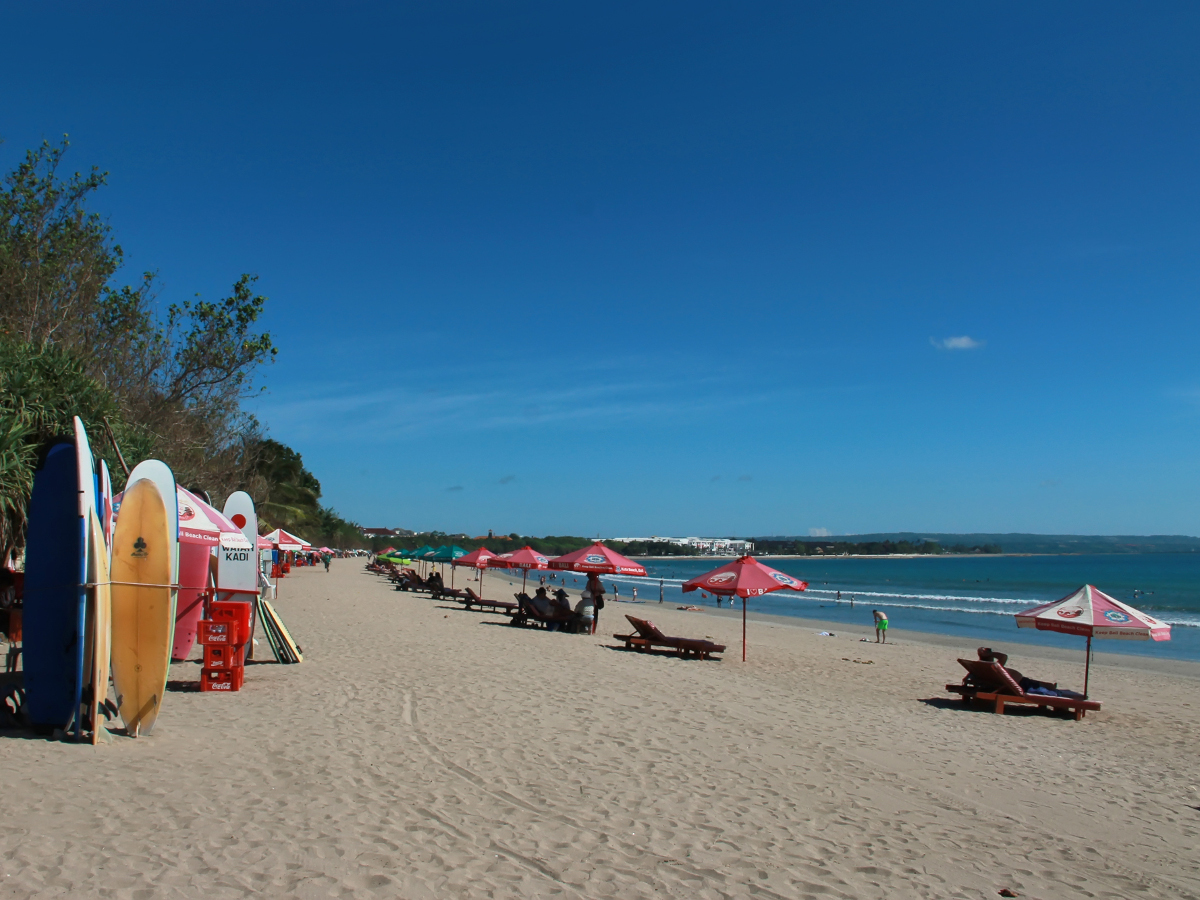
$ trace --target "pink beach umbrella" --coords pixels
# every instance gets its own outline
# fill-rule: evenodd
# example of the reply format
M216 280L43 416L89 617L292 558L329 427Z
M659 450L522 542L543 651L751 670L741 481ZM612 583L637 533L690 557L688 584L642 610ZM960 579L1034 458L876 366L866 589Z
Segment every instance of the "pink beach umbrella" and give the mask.
M742 638L743 662L746 658L746 604L748 596L760 596L773 591L784 589L803 591L807 589L808 583L794 578L760 563L747 554L724 566L689 580L682 585L682 592L701 590L717 595L742 597L743 607L743 633Z
M511 569L516 568L523 570L523 579L522 592L525 592L527 575L530 569L545 570L550 566L548 558L536 551L528 545L516 551L492 557L486 561L487 567Z
M1016 614L1017 625L1087 637L1084 696L1088 694L1092 639L1154 640L1159 641L1170 640L1170 626L1102 592L1092 585L1087 584L1060 600L1032 608Z
M620 574L638 576L646 576L646 571L643 566L612 550L599 541L587 547L562 555L550 561L549 567L558 570L566 570L586 573L607 574Z
M453 583L453 572L459 566L465 566L473 568L479 571L480 591L480 599L483 599L483 579L482 574L488 567L488 560L498 556L486 547L481 547L461 557L451 561L452 569L452 585Z

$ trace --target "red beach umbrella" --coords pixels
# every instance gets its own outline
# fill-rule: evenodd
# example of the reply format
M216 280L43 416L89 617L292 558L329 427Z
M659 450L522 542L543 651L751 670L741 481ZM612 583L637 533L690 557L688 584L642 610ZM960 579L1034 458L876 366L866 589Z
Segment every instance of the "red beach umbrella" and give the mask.
M516 551L491 557L486 562L487 567L492 568L523 569L523 593L525 589L528 569L546 570L549 566L549 559L528 545Z
M599 541L590 546L558 557L549 562L549 567L553 569L602 574L619 574L639 576L646 576L646 571L643 566L612 550Z
M1087 637L1084 695L1087 696L1090 671L1091 643L1093 638L1170 641L1170 626L1102 592L1092 585L1086 584L1067 597L1017 613L1016 618L1019 627L1030 627Z
M743 604L743 662L746 657L746 599L750 596L760 596L766 593L786 588L796 591L807 590L808 584L760 563L747 554L724 566L689 580L682 585L682 592L703 590L716 595L741 597Z
M480 599L483 599L483 589L482 572L488 568L488 560L498 556L486 547L481 547L451 562L452 567L465 566L471 567L480 571Z

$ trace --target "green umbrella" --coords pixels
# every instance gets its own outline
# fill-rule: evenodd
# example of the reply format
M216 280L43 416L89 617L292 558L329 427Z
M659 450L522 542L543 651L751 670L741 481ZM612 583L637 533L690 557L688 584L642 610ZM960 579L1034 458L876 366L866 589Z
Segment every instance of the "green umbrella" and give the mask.
M462 548L455 545L448 547L440 547L431 558L432 561L437 562L444 563L448 562L453 563L453 561L466 555L466 551ZM454 571L452 566L452 589L454 581Z

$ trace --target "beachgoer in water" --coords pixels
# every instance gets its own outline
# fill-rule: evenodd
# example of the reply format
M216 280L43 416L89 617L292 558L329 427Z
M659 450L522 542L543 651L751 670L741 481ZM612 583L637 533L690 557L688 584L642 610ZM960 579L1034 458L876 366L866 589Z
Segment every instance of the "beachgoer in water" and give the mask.
M877 610L873 610L873 614L876 632L876 643L886 643L886 634L888 627L888 619L885 612Z

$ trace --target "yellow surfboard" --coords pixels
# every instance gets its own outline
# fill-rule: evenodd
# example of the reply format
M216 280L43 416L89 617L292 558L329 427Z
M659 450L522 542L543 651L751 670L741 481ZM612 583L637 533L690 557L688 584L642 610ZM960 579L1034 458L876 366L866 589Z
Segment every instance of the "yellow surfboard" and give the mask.
M113 534L111 571L112 633L111 664L118 709L129 735L150 734L161 707L169 672L174 610L172 583L172 559L167 509L158 487L149 479L141 479L126 487Z
M111 653L111 633L112 617L110 577L107 545L104 539L103 528L94 511L89 511L89 537L87 580L92 586L88 591L86 614L86 635L84 672L85 682L85 719L91 723L93 745L99 743L103 729L100 708L107 699Z

